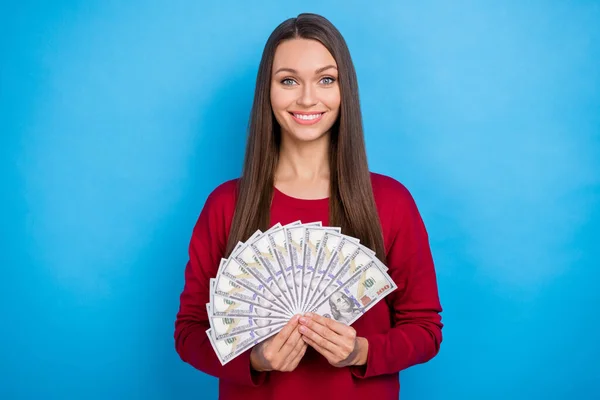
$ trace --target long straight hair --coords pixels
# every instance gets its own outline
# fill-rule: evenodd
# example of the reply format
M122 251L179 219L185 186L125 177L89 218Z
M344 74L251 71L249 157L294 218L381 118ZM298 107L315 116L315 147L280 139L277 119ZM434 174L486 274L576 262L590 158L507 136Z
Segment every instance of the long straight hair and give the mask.
M372 249L381 261L385 262L385 252L382 232L374 198L365 147L356 73L346 42L340 33L330 21L320 15L305 13L283 22L273 31L266 43L258 70L254 99L248 129L248 137L242 174L238 182L236 207L229 234L226 252L227 257L239 241L245 241L258 229L265 231L270 227L270 210L273 193L275 170L278 162L281 132L272 110L270 99L273 60L276 48L283 41L297 38L317 40L327 48L337 63L341 100L339 116L331 130L329 152L330 175L329 225L341 227L343 233L357 238L366 246Z

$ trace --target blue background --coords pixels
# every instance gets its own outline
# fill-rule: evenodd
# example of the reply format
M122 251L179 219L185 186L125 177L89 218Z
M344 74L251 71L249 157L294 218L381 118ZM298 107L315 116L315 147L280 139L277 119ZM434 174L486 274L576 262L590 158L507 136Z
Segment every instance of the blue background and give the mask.
M349 1L260 2L140 1L56 1L1 4L0 19L0 268L0 399L130 399L217 398L216 381L179 360L172 337L190 234L207 194L218 184L239 174L258 63L267 37L279 22L306 10L327 16L347 39L357 70L371 170L395 176L411 190L426 222L437 267L445 327L443 349L433 361L402 372L402 399L600 399L599 293L600 215L600 7L599 1L480 2L472 1L369 2Z

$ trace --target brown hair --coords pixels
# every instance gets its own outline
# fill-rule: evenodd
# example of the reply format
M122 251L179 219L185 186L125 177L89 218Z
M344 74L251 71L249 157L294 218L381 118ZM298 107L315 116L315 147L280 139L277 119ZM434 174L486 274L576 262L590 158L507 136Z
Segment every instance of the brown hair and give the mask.
M229 235L225 256L229 256L237 242L246 240L258 229L265 231L270 227L270 207L273 194L274 175L278 160L281 137L280 128L272 112L270 97L272 66L276 48L283 41L296 38L317 40L325 46L338 64L338 77L341 99L339 116L331 131L329 151L330 172L329 225L341 227L343 233L357 238L366 246L372 249L381 261L385 263L385 253L381 228L372 189L364 140L356 74L348 48L343 37L330 21L320 15L304 13L283 22L273 31L266 43L258 70L254 100L250 117L248 137L242 175L238 182L236 207Z

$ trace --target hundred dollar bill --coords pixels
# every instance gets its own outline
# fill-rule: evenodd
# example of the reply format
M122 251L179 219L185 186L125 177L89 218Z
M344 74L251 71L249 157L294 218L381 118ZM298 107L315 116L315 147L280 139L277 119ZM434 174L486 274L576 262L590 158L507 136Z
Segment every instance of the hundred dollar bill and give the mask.
M393 280L383 271L376 262L370 262L365 269L356 273L343 285L309 310L309 311L335 320L350 325L354 322L378 302L391 292L397 288Z
M326 267L321 276L321 282L317 282L317 288L313 293L313 298L307 300L304 305L304 311L307 311L310 307L315 297L319 298L323 291L323 281L325 281L325 287L335 275L341 266L350 258L354 257L359 248L359 243L344 236L331 255Z
M243 244L232 258L236 260L244 270L253 275L261 284L275 295L278 302L284 306L288 312L293 312L293 308L291 302L277 284L275 279L260 260L251 246L253 242ZM267 233L282 226L278 223L266 232ZM263 235L260 235L255 241L260 239Z
M235 246L231 252L231 253L230 257L238 252L240 248L244 245L244 242L238 242ZM263 233L259 230L258 230L252 234L248 240L249 241L253 240ZM221 272L221 268L222 270L223 265L225 265L224 261L226 261L226 259L221 259L218 270L217 271L217 277Z
M250 332L243 332L238 335L221 340L215 339L211 328L206 331L206 332L212 347L222 365L224 365L250 348L272 336L281 330L285 324L282 324L278 326L271 326L263 328Z
M307 227L304 233L302 257L303 258L302 275L302 279L300 287L302 306L305 306L307 298L309 285L316 263L317 256L321 242L326 232L332 232L341 233L341 228L321 227Z
M314 292L314 296L307 305L307 309L320 301L346 282L352 276L371 262L378 263L378 261L371 251L367 248L350 240L342 240L335 256L335 261L331 262L327 269L323 275L317 291ZM386 266L383 270L387 270Z
M235 259L229 258L224 261L224 265L221 269L221 273L217 276L217 280L224 276L234 280L266 298L277 305L282 309L287 310L286 306L277 295L277 290L275 282L272 280L266 285L258 278L256 274L251 271L249 267L244 266Z
M313 222L311 223L307 223L300 226L290 227L284 227L285 238L288 257L286 263L291 269L293 280L293 287L298 309L302 308L301 294L300 287L301 289L302 279L303 256L302 252L304 239L304 233L307 227L318 227L322 226L322 222Z
M343 253L341 250L345 243L348 242L358 245L359 241L358 239L333 232L328 232L324 235L319 247L314 270L308 286L308 294L306 297L305 307L309 306L314 296L322 291L323 287L320 285L323 277L331 268L330 262L335 263L339 261L344 261L338 255ZM337 257L336 259L332 259L332 257Z
M206 305L212 331L215 338L219 340L236 335L243 332L252 331L275 325L279 325L286 322L290 318L263 318L241 317L229 317L213 316L212 306L208 303Z
M278 264L282 272L284 282L287 287L287 291L292 299L295 312L298 308L298 302L294 285L293 276L292 271L293 273L292 265L288 262L289 258L288 248L286 245L285 228L282 228L267 235L271 248L273 251Z
M230 256L230 257L234 257L239 254L240 249L247 243L256 240L259 236L263 234L263 232L259 230L257 230L252 234L250 238L249 238L244 242L239 241L236 246L233 250Z
M280 226L280 227L272 229L250 243L250 246L258 258L259 262L265 267L289 304L293 313L295 310L295 300L292 292L285 281L284 268L282 268L276 251L269 238L270 235L283 231L284 227ZM298 225L301 223L298 221L291 223L290 226Z
M211 285L213 288L214 293L222 296L244 301L266 309L272 309L275 311L288 315L289 311L275 301L275 297L270 292L265 289L259 291L258 293L245 285L243 280L239 281L235 279L230 278L224 274L220 274L215 278L211 278Z
M241 277L252 280L254 278L253 282L246 282L247 285L252 288L256 291L258 287L262 288L258 291L270 300L274 300L274 296L262 286L262 284L250 274L245 274L247 275ZM234 257L245 244L245 242L238 242L232 251L229 257L230 259ZM228 265L229 259L222 258L217 273L217 278L223 271L223 266ZM263 231L257 230L250 237L247 242L253 241L261 235Z
M238 241L238 242L232 251L230 256L236 254L239 250L244 244L244 242ZM262 231L258 230L248 239L248 241L252 241L260 235L262 234ZM221 269L224 264L222 259L218 269L217 274L218 275L221 273Z
M288 240L288 232L291 228L292 231L300 231L300 229L296 229L297 225L302 225L302 230L308 226L321 226L321 222L314 222L302 224L300 220L294 223L286 225L279 229L273 231L267 235L271 248L274 252L276 257L275 257L283 274L285 283L287 287L295 307L294 312L300 311L300 301L299 301L294 280L294 265L291 260L290 247Z
M269 304L264 308L250 302L245 301L217 294L211 289L210 298L210 304L212 308L212 316L235 317L256 317L261 318L270 317L274 318L278 317L283 318L289 318L289 316L283 313L277 311Z

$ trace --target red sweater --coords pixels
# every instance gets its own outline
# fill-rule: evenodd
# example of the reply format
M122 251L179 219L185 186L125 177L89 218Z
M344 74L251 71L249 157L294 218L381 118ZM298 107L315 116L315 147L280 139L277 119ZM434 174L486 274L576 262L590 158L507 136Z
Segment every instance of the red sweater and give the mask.
M399 287L353 324L358 336L366 337L369 345L366 366L338 368L332 366L318 353L309 347L303 359L293 372L269 372L257 373L250 370L249 350L222 367L205 333L209 326L205 304L209 301L209 278L215 277L220 260L223 256L235 207L236 180L226 182L217 187L208 197L193 231L189 251L189 259L185 271L185 285L180 298L180 307L175 324L175 337L176 349L183 361L206 373L219 378L220 399L242 399L246 400L323 398L331 400L340 399L370 398L380 400L399 398L399 372L413 365L426 362L437 354L442 340L441 306L439 300L435 272L426 230L412 196L404 186L392 178L372 172L371 181L383 232L387 259L388 273ZM275 189L271 212L271 224L287 224L297 220L304 222L322 221L323 226L328 225L328 199L308 200L293 198Z

